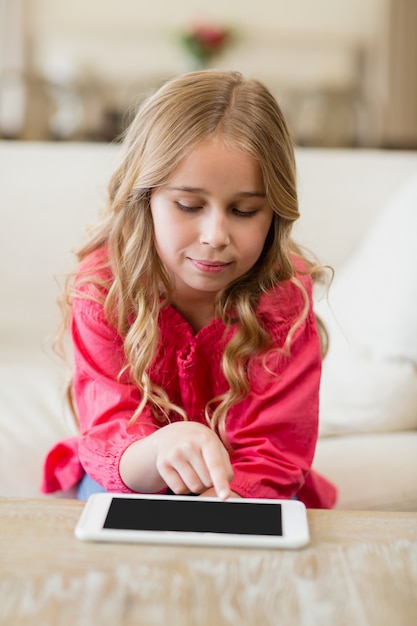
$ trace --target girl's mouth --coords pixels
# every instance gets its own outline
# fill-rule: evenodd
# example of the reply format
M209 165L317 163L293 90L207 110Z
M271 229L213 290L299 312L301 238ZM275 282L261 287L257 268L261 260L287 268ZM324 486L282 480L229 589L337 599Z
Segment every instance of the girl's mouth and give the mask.
M218 261L209 261L189 258L190 261L195 268L202 272L216 274L220 273L229 267L231 263L222 262Z

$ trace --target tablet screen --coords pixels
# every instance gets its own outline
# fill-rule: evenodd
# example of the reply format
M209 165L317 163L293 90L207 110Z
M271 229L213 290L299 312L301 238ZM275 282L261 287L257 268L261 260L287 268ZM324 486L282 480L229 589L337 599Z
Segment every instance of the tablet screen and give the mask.
M171 499L159 500L117 497L112 500L104 525L106 529L168 531L257 535L282 536L282 516L281 505L277 503L240 503L210 501L197 498L191 500Z

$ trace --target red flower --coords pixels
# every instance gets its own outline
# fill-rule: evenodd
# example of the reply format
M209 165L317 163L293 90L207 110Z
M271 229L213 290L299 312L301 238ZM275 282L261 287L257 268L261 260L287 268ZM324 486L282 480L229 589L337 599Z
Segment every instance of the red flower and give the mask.
M232 38L230 30L226 28L208 25L197 25L184 32L181 36L181 41L187 50L199 64L204 65L215 56L221 53L230 42Z

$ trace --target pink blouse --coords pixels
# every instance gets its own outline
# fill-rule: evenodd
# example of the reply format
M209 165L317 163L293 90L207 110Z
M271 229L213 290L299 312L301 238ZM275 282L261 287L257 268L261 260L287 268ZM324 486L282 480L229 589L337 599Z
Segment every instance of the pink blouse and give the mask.
M232 447L230 457L234 472L231 489L244 497L273 498L290 498L295 495L308 506L329 508L335 504L336 491L332 484L311 469L318 433L319 388L321 367L320 348L314 315L310 304L308 316L295 333L289 357L275 353L267 358L268 372L260 357L253 358L249 368L251 390L248 396L230 409L226 423L226 435ZM58 443L48 454L45 462L42 491L46 493L68 489L80 481L85 472L107 490L115 492L131 492L119 475L119 463L124 450L137 439L147 436L160 426L147 406L133 425L129 422L140 400L139 390L126 373L120 378L119 373L125 363L123 340L105 318L102 305L88 298L76 297L73 304L71 328L75 363L74 392L80 427L80 435ZM204 410L208 400L227 391L227 383L220 366L224 342L225 325L217 318L197 333L172 306L161 309L159 320L160 344L150 372L152 380L166 390L171 401L183 407L191 420L205 423ZM261 297L257 312L258 319L265 326L279 346L283 345L288 332L304 304L300 290L290 282L285 282ZM311 277L299 276L311 297ZM98 256L97 252L90 257L88 265L94 265ZM172 420L180 419L173 413Z

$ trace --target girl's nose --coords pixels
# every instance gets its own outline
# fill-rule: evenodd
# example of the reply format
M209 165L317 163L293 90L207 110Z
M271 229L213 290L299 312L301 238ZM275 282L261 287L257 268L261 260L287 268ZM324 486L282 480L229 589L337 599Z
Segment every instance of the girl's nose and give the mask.
M219 248L227 246L230 242L230 238L229 225L227 216L223 210L212 209L205 215L202 221L200 240L202 244L208 245L213 248Z

